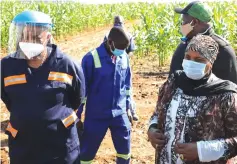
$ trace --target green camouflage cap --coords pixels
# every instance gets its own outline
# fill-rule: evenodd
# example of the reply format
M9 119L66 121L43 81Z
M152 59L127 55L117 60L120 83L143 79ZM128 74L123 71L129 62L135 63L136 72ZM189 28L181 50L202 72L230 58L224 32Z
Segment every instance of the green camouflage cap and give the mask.
M198 1L194 1L192 2L187 6L183 9L181 8L175 8L175 12L181 14L187 14L203 22L208 22L212 19L213 13L211 9L208 5L203 3L203 2Z

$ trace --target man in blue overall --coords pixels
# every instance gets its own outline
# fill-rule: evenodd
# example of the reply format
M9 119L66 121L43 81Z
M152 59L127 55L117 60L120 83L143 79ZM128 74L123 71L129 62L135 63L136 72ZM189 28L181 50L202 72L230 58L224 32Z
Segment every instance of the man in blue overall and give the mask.
M10 27L9 42L9 55L1 60L1 99L5 104L10 113L10 120L6 132L9 136L9 155L11 164L80 164L79 153L80 155L79 143L76 125L78 119L74 110L78 108L85 93L85 84L82 69L75 64L64 54L59 50L57 46L51 43L51 33L52 25L51 18L47 15L41 12L33 11L24 11L16 16L13 20Z
M133 56L133 52L136 50L136 46L134 42L134 38L130 33L126 31L127 36L128 35L130 43L129 42L129 46L126 48L126 52L130 58L131 57ZM130 109L129 113L132 113L128 115L131 115L130 118L131 123L133 121L138 121L139 118L136 112L136 104L134 100L132 94L131 97L131 105L129 109ZM125 30L124 19L122 16L118 15L114 17L113 26L114 27L120 27L124 29L122 30ZM106 42L108 39L108 37L109 33L107 33L104 38L104 41L102 42Z
M81 164L91 164L108 129L110 129L114 146L117 152L117 164L128 164L130 161L130 132L131 126L127 114L131 102L130 99L131 75L128 56L125 50L129 44L129 39L122 28L118 27L113 27L109 34L107 42L103 43L97 48L85 55L82 61L82 67L85 75L86 91L87 98L86 102L86 106L84 126L84 131L81 138ZM80 119L83 108L79 108L78 113L77 113Z

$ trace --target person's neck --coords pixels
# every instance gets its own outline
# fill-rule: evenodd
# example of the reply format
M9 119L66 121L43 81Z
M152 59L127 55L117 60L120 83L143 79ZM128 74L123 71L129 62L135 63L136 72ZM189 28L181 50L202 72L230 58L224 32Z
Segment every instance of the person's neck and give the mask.
M207 26L206 24L202 30L199 30L201 31L197 34L206 35L204 34L209 34L209 32L212 27L210 24L207 24Z
M48 51L44 52L40 55L43 57L39 58L38 58L34 60L28 60L27 63L30 67L34 68L38 68L44 63L47 58L48 54L47 56L47 52Z

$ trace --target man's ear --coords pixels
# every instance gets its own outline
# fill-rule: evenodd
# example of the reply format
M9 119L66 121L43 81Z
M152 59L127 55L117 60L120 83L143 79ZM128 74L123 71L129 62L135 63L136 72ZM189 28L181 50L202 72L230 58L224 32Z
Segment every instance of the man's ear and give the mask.
M200 24L201 22L201 21L197 19L193 19L193 21L191 25L195 27L196 26Z

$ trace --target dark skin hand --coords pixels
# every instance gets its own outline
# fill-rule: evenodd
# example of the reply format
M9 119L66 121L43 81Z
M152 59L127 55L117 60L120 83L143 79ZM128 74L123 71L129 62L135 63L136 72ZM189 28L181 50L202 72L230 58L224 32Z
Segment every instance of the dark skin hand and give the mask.
M150 142L151 142L151 145L156 149L158 147L163 147L166 142L166 138L165 135L159 132L158 129L152 128L150 128L147 134Z
M183 155L183 160L186 161L193 161L198 159L198 155L197 144L195 143L176 143L175 148L175 152L178 154Z

